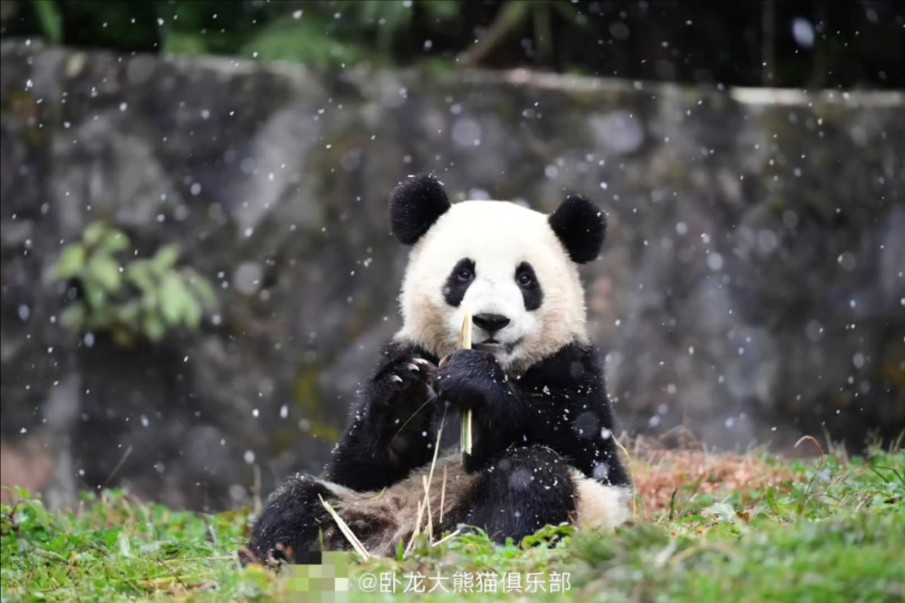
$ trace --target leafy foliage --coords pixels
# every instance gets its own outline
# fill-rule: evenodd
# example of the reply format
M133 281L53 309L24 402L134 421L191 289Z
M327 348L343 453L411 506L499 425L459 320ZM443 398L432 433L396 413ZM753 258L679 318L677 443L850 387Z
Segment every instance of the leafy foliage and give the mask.
M126 234L101 222L94 222L86 228L82 241L67 245L50 271L50 281L64 281L70 285L70 301L61 316L62 323L76 333L108 331L118 345L129 346L142 337L154 342L160 342L170 330L181 328L197 330L205 313L216 309L218 302L213 288L207 280L189 267L177 267L179 248L175 245L162 246L152 257L145 259L131 259L123 264L121 257L133 247Z
M432 67L475 64L491 67L533 66L557 71L646 79L742 85L776 85L794 87L875 87L895 89L903 87L903 3L885 1L800 3L748 2L638 2L634 0L323 0L240 1L204 0L144 0L137 2L102 0L4 0L0 33L11 36L41 35L47 42L131 51L249 56L262 60L289 60L320 68L349 66L353 64L392 65L423 63ZM795 36L803 28L814 39L803 42ZM764 66L765 52L776 60Z
M62 19L59 11L53 0L34 0L34 10L41 24L41 27L48 41L59 44L62 40Z
M280 61L296 61L319 67L351 64L361 60L366 56L366 50L358 43L353 40L344 40L339 37L328 35L329 24L322 19L313 19L297 20L290 16L285 16L276 19L264 27L241 47L240 54L249 58L256 58L265 62Z
M484 533L464 534L434 547L423 537L408 557L375 559L363 564L353 559L352 578L392 571L400 579L409 571L428 576L451 576L455 572L569 573L571 589L565 596L574 601L672 601L677 603L755 601L832 603L901 601L905 593L905 565L900 562L905 540L905 452L872 451L867 459L827 458L812 462L759 461L760 472L776 471L777 485L762 489L738 489L727 496L679 495L670 509L659 509L646 520L622 527L612 534L578 532L567 526L549 527L526 539L527 549L512 542L495 546ZM139 503L119 490L84 497L78 512L51 513L28 492L15 491L16 504L0 506L0 573L3 600L37 599L99 601L179 599L221 601L300 600L301 594L291 591L292 571L276 575L257 567L239 569L235 553L246 539L251 521L246 511L209 515L173 511L159 505ZM468 601L504 601L516 595L502 591L468 594ZM461 601L463 594L438 592L412 595L427 601ZM394 596L352 591L352 601L394 600ZM529 595L532 600L560 601L563 593L541 592Z

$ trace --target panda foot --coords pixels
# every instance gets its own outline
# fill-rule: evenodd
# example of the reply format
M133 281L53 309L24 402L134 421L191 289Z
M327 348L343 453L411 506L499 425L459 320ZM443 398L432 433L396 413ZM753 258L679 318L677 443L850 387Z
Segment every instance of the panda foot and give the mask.
M290 478L272 495L255 523L249 543L238 555L242 564L257 563L272 566L282 562L295 563L303 562L317 543L320 532L330 521L329 515L321 502L321 498L333 498L332 494L324 484L311 476L297 475Z

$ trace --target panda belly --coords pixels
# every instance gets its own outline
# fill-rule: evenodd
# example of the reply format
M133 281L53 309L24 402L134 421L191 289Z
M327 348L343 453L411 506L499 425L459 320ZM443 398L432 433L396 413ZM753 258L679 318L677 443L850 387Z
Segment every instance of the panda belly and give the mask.
M491 467L481 472L466 473L460 452L439 459L433 468L426 466L415 471L405 479L378 492L360 492L329 482L322 483L335 498L330 503L370 553L385 556L394 555L400 543L404 546L409 542L420 520L420 531L427 531L429 524L435 541L444 533L454 530L459 524L474 525L470 512L480 499L483 490L496 491L488 482L488 472L500 474L500 467ZM568 468L568 483L557 484L574 500L574 506L566 519L581 529L611 529L630 519L631 488L606 485L584 475L576 469ZM531 515L531 500L522 500L527 506L514 507L505 492L492 506L502 518L523 513ZM327 549L348 549L350 545L337 527L332 522L323 530L323 546ZM537 500L537 517L544 517L543 500ZM423 509L426 491L429 492L429 507ZM504 476L504 483L512 481L511 476ZM547 522L541 521L539 527Z

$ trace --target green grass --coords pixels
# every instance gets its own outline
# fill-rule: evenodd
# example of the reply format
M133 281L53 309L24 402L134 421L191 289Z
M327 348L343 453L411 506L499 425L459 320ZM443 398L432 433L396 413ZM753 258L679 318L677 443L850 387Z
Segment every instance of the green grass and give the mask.
M498 547L480 535L460 536L435 547L422 538L406 559L377 559L362 563L351 558L352 601L391 600L394 595L355 591L357 578L396 578L396 598L422 575L425 590L440 584L448 590L461 589L465 576L520 574L523 590L531 573L546 589L569 582L568 597L580 601L773 602L806 603L897 602L905 600L905 452L871 452L866 458L788 461L756 455L747 466L744 479L758 485L722 490L712 478L676 481L668 503L655 506L652 481L638 477L641 488L637 521L610 534L576 533L569 527L547 528L531 540L551 543L523 549L512 543ZM159 505L139 504L120 491L87 497L76 513L48 513L40 501L19 490L16 505L3 504L0 516L0 556L3 600L103 601L168 599L212 601L300 600L291 570L278 575L260 568L239 569L234 554L247 537L250 521L246 512L207 515L173 511ZM561 600L562 593L501 592L469 594L472 600ZM663 480L681 471L662 459L653 465L636 462L636 473ZM434 601L460 601L462 593L437 591L419 596ZM772 485L765 485L764 474L776 474Z

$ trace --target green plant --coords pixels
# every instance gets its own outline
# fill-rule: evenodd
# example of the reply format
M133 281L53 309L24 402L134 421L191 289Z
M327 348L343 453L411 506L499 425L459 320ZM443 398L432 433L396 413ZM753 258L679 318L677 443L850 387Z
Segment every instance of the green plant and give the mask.
M849 460L830 456L820 461L786 461L751 452L742 461L750 478L714 497L690 493L692 475L674 482L676 467L697 466L701 458L697 453L682 453L654 461L635 460L638 479L639 496L656 493L666 483L680 485L674 506L647 507L643 517L608 534L551 525L517 543L496 544L482 531L464 532L435 546L423 533L409 553L361 561L349 556L351 603L399 600L438 603L520 601L596 603L636 601L668 601L676 603L837 603L902 601L905 594L905 568L900 559L905 540L905 485L900 481L905 453L896 448ZM236 553L247 541L251 524L247 509L211 515L177 511L139 500L119 490L83 494L77 512L53 512L27 491L14 487L0 504L0 597L5 601L282 601L319 600L293 572L304 566L286 566L280 574L255 566L239 568ZM519 588L480 589L476 578L471 592L456 592L455 574L473 576L520 575ZM527 577L541 576L545 589L527 593ZM422 576L422 592L407 592L414 576ZM360 588L365 576L381 579L368 592ZM717 457L713 462L739 468L738 461ZM801 496L809 500L807 512L798 513ZM554 582L564 586L562 592L553 592ZM757 485L770 482L768 491Z
M133 247L126 234L101 222L94 222L86 228L82 240L65 246L50 272L50 281L67 281L76 294L61 314L61 322L75 333L107 331L118 345L129 346L142 338L155 342L162 340L171 331L178 328L197 329L205 313L216 310L217 300L213 287L207 280L189 267L178 267L179 247L174 244L163 246L151 258L120 261L122 254Z
M37 16L43 33L47 41L54 44L62 43L63 35L62 18L59 9L52 0L34 0L33 5L35 12Z
M367 50L355 40L333 35L331 21L316 15L297 20L290 15L277 17L254 35L240 48L239 53L244 56L256 58L262 62L283 61L298 61L320 68L355 63L367 56Z

